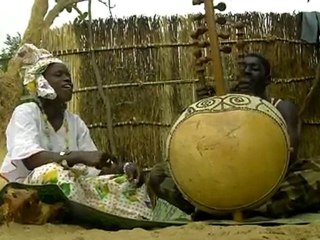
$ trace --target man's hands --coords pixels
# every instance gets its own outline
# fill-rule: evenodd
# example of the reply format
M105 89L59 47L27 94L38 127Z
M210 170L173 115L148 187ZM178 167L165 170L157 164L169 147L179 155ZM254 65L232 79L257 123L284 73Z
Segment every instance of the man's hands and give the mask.
M233 93L245 94L249 95L253 95L253 88L252 83L248 77L244 77L240 79L237 84L232 90Z
M199 87L196 91L197 99L197 101L202 99L205 98L210 97L215 95L215 91L213 87L209 85L207 85L203 87Z

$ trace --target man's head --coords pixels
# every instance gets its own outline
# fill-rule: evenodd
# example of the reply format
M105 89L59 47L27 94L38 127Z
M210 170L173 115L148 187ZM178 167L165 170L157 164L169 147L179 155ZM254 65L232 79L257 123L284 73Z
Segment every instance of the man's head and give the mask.
M263 94L264 94L266 88L269 83L270 83L271 79L271 70L269 61L261 55L256 53L250 53L246 55L245 56L241 66L243 73L244 80L249 82L250 86L250 89L254 95L259 96Z

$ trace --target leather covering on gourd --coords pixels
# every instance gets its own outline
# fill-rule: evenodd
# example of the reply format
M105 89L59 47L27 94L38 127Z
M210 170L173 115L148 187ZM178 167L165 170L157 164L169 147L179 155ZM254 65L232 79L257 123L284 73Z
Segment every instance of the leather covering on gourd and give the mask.
M260 98L247 95L233 94L211 97L199 101L189 106L178 119L173 126L169 134L166 147L167 161L171 173L175 182L182 193L190 202L200 209L210 213L231 212L256 207L272 196L285 176L289 161L290 148L289 139L286 129L286 123L276 108L268 102Z

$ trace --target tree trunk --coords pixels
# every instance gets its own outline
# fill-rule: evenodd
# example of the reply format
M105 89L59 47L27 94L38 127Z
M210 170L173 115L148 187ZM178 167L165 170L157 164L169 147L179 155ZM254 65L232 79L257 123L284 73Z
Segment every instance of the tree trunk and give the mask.
M41 34L43 30L44 24L44 19L48 11L48 0L35 0L32 8L31 15L27 28L22 39L22 43L31 43L37 46L39 46L39 45L41 41Z

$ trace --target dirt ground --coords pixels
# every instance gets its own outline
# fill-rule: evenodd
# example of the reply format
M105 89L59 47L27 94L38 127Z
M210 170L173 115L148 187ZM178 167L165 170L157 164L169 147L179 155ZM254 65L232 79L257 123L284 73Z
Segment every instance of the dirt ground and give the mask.
M113 232L94 229L88 230L77 226L57 225L48 224L43 226L34 226L14 224L10 224L9 226L3 225L0 228L0 240L23 240L27 239L38 240L94 240L104 240L108 239L115 240L135 240L139 239L148 240L160 239L169 240L193 240L197 239L206 240L214 240L218 239L229 240L264 240L268 239L277 240L316 240L320 239L320 225L283 226L279 227L242 226L232 226L228 227L214 226L209 226L202 223L194 223L180 227L170 227L158 230L148 231L141 229L125 230Z

